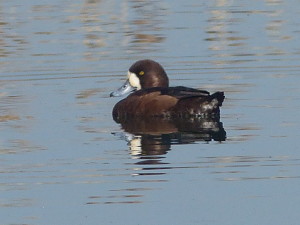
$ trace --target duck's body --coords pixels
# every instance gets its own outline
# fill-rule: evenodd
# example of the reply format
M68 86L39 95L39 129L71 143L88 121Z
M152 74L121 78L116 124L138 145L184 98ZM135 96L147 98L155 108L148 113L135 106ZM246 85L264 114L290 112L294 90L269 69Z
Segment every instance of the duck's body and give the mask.
M111 93L111 96L119 96L125 93L135 91L124 99L120 101L114 106L113 113L113 118L118 121L128 118L141 117L155 117L178 118L194 117L209 116L218 117L220 112L219 107L221 106L224 99L224 92L217 92L211 95L206 91L181 86L173 87L168 87L168 78L163 68L158 63L151 60L140 60L131 66L128 73L128 80L118 91Z

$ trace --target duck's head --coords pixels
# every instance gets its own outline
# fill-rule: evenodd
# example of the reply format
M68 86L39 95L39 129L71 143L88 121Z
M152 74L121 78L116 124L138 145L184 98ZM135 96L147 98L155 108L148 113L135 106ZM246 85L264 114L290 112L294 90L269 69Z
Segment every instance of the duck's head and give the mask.
M141 60L136 62L130 67L128 72L127 75L128 78L124 84L119 89L115 91L110 94L111 97L121 96L125 94L130 93L137 90L145 89L155 87L168 87L169 85L169 81L166 73L161 65L155 61L146 59L147 60Z

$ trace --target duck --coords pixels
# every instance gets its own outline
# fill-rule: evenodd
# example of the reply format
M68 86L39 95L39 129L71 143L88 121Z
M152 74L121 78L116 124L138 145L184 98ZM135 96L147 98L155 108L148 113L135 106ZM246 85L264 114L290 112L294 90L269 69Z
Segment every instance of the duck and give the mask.
M119 97L128 94L128 96L115 104L112 111L113 119L118 122L134 118L147 118L156 117L173 119L176 118L207 117L220 117L220 107L221 107L225 97L223 91L218 91L212 94L205 90L201 90L182 86L169 87L169 79L163 67L156 61L148 59L144 59L135 62L129 69L127 73L127 79L123 85L118 89L110 94L110 97Z

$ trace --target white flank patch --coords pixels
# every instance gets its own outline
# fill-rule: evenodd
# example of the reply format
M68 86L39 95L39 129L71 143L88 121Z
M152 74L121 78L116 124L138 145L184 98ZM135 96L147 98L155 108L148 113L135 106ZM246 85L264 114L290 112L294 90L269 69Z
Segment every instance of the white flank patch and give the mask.
M128 76L129 82L132 87L136 87L138 91L139 89L140 91L141 87L140 80L139 79L135 73L130 73L132 72L128 71Z

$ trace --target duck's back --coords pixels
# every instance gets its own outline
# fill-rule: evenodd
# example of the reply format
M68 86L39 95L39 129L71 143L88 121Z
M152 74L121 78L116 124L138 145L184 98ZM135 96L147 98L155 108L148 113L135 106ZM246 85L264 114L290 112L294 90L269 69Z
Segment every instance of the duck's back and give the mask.
M177 118L188 117L215 116L219 116L219 107L221 106L224 99L224 92L217 92L211 95L206 91L179 86L177 87L171 87L165 88L159 87L144 89L135 92L130 95L116 104L113 110L113 116L116 121L122 120L127 118L140 117L156 117Z

